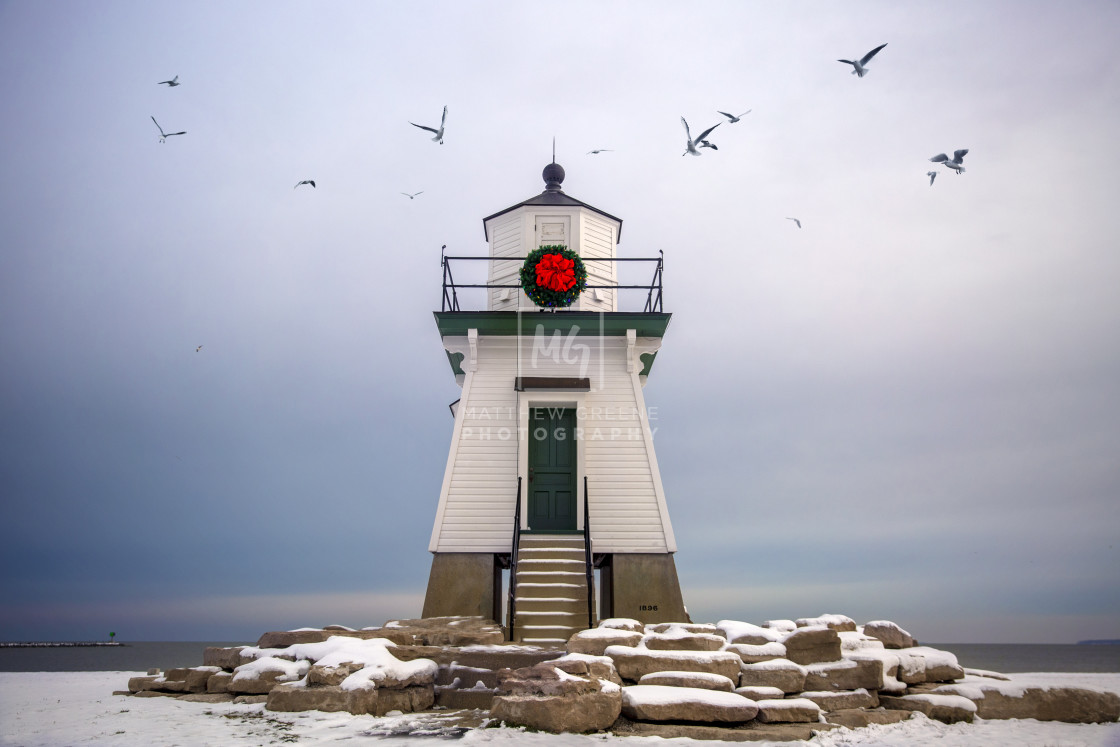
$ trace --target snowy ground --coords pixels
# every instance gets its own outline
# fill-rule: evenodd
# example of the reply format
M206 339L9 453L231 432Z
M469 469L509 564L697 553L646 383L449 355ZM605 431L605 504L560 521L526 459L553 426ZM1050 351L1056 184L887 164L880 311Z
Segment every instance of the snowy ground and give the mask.
M177 745L327 744L355 740L381 745L425 744L416 730L421 720L417 715L379 718L312 712L297 714L267 712L262 705L207 704L183 702L168 698L138 698L110 695L115 690L125 689L129 677L142 673L110 672L73 673L0 673L0 745L15 747L78 745L111 745L115 747ZM887 727L871 727L857 731L837 730L800 743L754 743L750 744L808 744L826 747L855 745L881 747L935 743L941 747L1007 746L1068 747L1084 745L1120 747L1120 723L1084 725L1032 721L987 721L949 726L920 717ZM710 745L695 740L534 734L508 728L457 730L442 728L437 717L423 716L431 736L460 737L459 744L535 745L559 747L615 742L636 745ZM1120 674L1044 674L1012 674L1013 682L1087 687L1120 693Z

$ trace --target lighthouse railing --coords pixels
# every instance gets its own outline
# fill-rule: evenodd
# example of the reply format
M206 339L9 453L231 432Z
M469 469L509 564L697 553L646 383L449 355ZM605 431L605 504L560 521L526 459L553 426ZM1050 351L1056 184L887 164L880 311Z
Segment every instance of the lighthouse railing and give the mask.
M594 628L594 608L593 604L594 596L593 558L590 529L589 508L588 479L585 474L584 479L584 538L588 617L588 629Z
M461 256L440 255L443 272L442 297L441 312L461 311L458 291L468 289L507 290L521 290L521 284L486 283L455 283L452 272L452 262L512 262L523 263L527 257ZM662 284L664 260L663 251L659 251L657 257L581 257L584 262L601 262L614 263L627 262L650 263L654 265L653 279L647 284L627 284L587 285L585 290L643 290L647 292L643 313L661 313L663 309L663 291Z
M511 556L510 561L510 578L508 596L508 636L510 641L515 641L516 594L517 580L517 569L520 535L521 497L522 479L519 475L517 482L517 486Z

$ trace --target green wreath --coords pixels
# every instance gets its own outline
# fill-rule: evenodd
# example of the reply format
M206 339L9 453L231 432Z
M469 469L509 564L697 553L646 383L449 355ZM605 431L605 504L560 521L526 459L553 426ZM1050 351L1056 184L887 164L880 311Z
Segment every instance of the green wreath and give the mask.
M563 246L557 245L543 245L528 255L520 270L520 279L521 287L529 298L539 306L549 308L562 308L570 306L586 287L587 273L581 258L577 253Z

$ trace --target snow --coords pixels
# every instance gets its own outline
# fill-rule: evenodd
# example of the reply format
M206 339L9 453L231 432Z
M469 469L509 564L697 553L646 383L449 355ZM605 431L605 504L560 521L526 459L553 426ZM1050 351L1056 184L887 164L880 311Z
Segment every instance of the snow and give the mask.
M974 713L977 711L977 706L972 700L958 695L938 693L922 693L903 696L903 700L911 700L925 702L938 706L953 708L959 708Z
M607 628L624 629L634 631L641 631L644 625L639 621L635 619L625 618L609 618L600 621L598 628Z
M750 623L732 620L722 620L717 623L716 627L726 638L730 642L734 643L738 638L750 635L764 638L769 641L775 642L784 637L783 631L759 626Z
M855 626L855 621L851 618L847 616L838 614L827 614L812 618L800 618L795 621L795 624L800 627L804 627L823 626L827 627L834 626Z
M686 704L708 705L716 707L741 707L746 703L754 703L738 693L695 688L654 685L635 685L622 688L624 703L632 706L655 705Z
M377 717L313 711L301 713L275 713L264 710L263 705L204 704L161 697L140 699L110 694L125 687L128 679L144 672L0 672L0 746L61 747L80 743L118 747L168 747L172 745L297 743L305 746L372 743L382 747L414 747L431 742L404 735L422 729L433 735L450 716L445 712ZM936 744L940 747L1075 745L1082 747L1115 747L1120 744L1120 724L1071 724L1025 720L984 721L946 725L918 714L901 723L853 730L839 729L822 733L805 742L758 742L759 747L896 747L900 745ZM511 727L467 731L457 742L465 747L496 745L512 747L591 747L608 743L631 747L670 745L677 747L710 747L716 743L696 740L542 734ZM1011 674L1012 680L1026 686L1044 685L1078 687L1120 693L1120 674L1040 674Z
M730 690L734 689L734 684L728 677L719 674L704 672L692 672L667 670L647 674L642 676L639 681L639 685L648 678L667 677L676 677L698 681L704 681L709 682L716 686ZM727 688L728 683L733 687Z
M248 679L258 679L262 673L278 671L283 673L274 680L277 682L291 682L300 679L306 675L310 668L310 663L306 661L295 662L273 657L263 657L242 665L235 670L232 681L236 682Z

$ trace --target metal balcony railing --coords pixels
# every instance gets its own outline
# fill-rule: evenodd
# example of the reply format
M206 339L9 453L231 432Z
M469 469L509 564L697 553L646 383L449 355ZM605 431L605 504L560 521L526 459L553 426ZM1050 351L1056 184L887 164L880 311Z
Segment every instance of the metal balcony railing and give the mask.
M488 262L512 262L523 263L526 257L449 256L440 254L443 271L442 298L441 312L460 311L459 291L466 289L507 289L520 290L520 284L498 284L456 283L453 276L452 263L483 261ZM606 262L611 263L628 262L651 263L655 266L652 280L647 284L586 285L586 290L641 290L646 291L643 313L661 313L663 309L662 281L663 273L663 251L659 251L657 257L629 258L599 258L581 257L584 262Z

